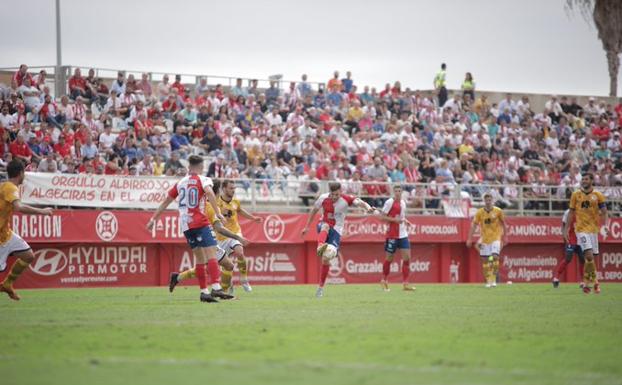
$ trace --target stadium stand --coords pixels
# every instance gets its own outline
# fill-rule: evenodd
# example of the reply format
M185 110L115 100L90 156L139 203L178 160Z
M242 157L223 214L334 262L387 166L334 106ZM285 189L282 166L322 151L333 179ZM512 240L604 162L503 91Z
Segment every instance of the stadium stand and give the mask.
M309 83L304 74L299 82L268 81L262 89L256 80L237 79L235 83L210 85L205 77L190 85L179 75L153 82L150 74L130 74L120 70L110 82L97 76L94 69L73 68L65 94L52 97L45 69L32 74L24 64L12 75L10 83L0 88L1 167L14 157L25 160L29 171L49 173L84 173L126 175L182 176L186 171L186 158L192 154L204 155L208 177L238 179L238 197L257 204L303 208L326 187L326 181L342 181L349 192L358 194L377 206L387 197L390 183L405 184L410 208L415 212L440 213L465 202L478 206L485 191L492 191L498 205L511 212L549 215L564 210L569 193L579 185L581 172L594 172L598 188L608 197L612 211L619 211L622 195L622 100L616 105L591 98L582 106L576 98L551 95L541 108L531 108L529 97L507 94L500 100L490 100L485 93L477 92L471 73L466 76L461 90L445 92L411 90L396 82L379 91L369 86L360 87L349 73L343 77L337 72L325 83Z

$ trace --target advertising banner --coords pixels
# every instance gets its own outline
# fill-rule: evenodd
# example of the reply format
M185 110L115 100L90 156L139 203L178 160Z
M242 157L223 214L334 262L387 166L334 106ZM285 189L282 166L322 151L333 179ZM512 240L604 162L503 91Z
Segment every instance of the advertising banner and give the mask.
M35 260L30 266L19 278L15 287L36 288L90 287L105 286L153 286L159 284L158 249L156 245L121 245L99 244L42 244L33 246ZM4 278L15 258L9 257L9 268L0 274L0 279Z
M81 207L134 208L155 209L165 198L169 189L180 179L170 177L124 176L83 174L28 173L22 186L21 199L26 203L31 204ZM171 206L175 207L175 202Z
M379 283L382 276L382 268L385 253L382 246L378 244L348 243L342 245L340 256L332 260L327 282L335 284L350 283ZM410 269L413 282L440 282L440 264L437 245L431 244L429 245L411 245L411 254ZM401 263L403 259L397 253L391 266L390 281L402 283Z

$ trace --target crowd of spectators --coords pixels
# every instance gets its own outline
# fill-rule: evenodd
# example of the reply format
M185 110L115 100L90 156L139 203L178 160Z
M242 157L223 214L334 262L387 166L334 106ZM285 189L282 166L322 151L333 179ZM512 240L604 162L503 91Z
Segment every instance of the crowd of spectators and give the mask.
M416 196L441 197L450 193L461 183L464 195L477 196L492 188L499 203L511 206L520 193L515 185L529 185L526 196L545 197L552 194L564 199L579 184L581 172L595 173L596 184L610 196L619 198L622 184L622 150L621 146L622 102L614 106L591 98L583 107L573 98L550 96L543 110L533 111L528 98L507 94L504 99L496 103L477 93L473 76L467 72L460 92L448 93L445 84L445 64L433 79L435 91L421 92L402 87L401 83L388 84L379 91L371 86L359 87L349 71L343 78L337 70L324 85L317 87L308 82L306 75L282 89L273 81L268 88L260 89L256 80L244 84L240 78L233 87L210 86L204 78L194 85L182 84L179 74L171 84L166 74L160 83L152 83L147 73L138 79L121 71L110 85L96 77L92 68L85 77L77 67L68 82L68 94L54 98L46 85L46 73L31 74L23 64L13 76L11 85L0 89L0 156L5 162L13 158L25 160L28 171L133 175L185 175L184 159L191 154L204 154L210 160L207 175L213 177L265 179L265 190L285 189L287 179L300 180L301 195L312 197L318 192L320 180L342 181L346 191L366 196L372 201L388 194L387 187L380 182L429 185L408 188L413 206L423 204ZM428 200L425 205L438 205L438 200ZM508 185L500 188L489 187L498 184Z

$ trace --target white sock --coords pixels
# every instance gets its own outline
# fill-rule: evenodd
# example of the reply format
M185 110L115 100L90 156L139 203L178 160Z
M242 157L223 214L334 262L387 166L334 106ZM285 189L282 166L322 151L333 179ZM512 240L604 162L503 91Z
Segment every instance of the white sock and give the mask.
M206 294L210 294L210 293L209 289L205 288L206 289L201 289L201 293Z
M222 290L222 288L220 284L221 283L216 283L212 284L212 289L215 290Z

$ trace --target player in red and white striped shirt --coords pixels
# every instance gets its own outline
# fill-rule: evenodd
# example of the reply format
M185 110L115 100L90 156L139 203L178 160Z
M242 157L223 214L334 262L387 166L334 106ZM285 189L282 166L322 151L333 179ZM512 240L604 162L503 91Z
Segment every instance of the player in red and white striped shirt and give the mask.
M575 229L576 218L573 215L572 222L569 222L569 216L570 210L566 210L562 218L562 223L563 229L562 234L566 234L566 229L568 229L568 238L565 242L565 256L558 264L555 270L552 283L555 288L559 287L559 277L565 272L567 265L571 263L574 254L576 254L579 260L579 264L580 276L583 277L584 271L583 271L585 260L581 247L578 244ZM581 283L581 287L583 287L583 283Z
M365 202L355 196L342 194L341 183L334 182L329 184L330 193L320 194L315 204L308 217L307 223L302 231L303 236L306 234L313 219L318 211L322 212L321 219L317 226L318 236L318 242L317 255L322 258L319 286L315 294L318 298L323 296L323 290L330 267L330 263L331 259L336 257L340 246L341 236L345 222L345 218L349 207L353 205L364 208L369 213L373 213L374 209ZM332 252L326 252L329 247Z
M221 213L212 189L213 183L211 179L201 175L203 171L203 158L193 155L188 158L189 164L189 174L169 190L167 198L163 201L147 225L147 229L151 230L162 213L174 200L178 198L179 215L182 230L186 239L192 250L196 260L195 269L201 291L200 298L201 302L219 302L214 298L229 299L234 297L223 292L220 282L220 270L217 258L217 241L204 210L206 198L208 200L220 221L224 222L224 218ZM211 294L207 287L207 280L206 269L210 274Z
M396 251L400 250L402 257L402 264L401 268L403 283L403 289L406 291L414 291L416 287L409 285L408 279L410 274L410 261L411 257L410 246L406 224L407 224L406 215L406 204L402 197L402 187L396 184L393 188L393 197L388 199L385 203L382 212L381 219L389 223L387 231L385 244L386 258L383 264L383 275L381 281L382 288L386 291L390 291L388 284L388 277L390 273L390 268Z

